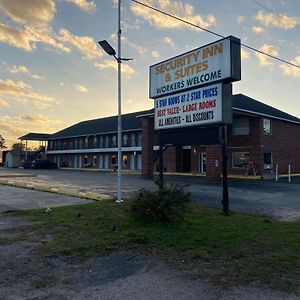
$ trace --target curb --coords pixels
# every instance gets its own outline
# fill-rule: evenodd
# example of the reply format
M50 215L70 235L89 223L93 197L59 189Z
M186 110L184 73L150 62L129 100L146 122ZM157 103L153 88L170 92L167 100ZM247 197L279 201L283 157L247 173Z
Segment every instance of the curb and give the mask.
M83 192L78 189L56 188L47 185L32 183L28 183L17 181L15 181L11 179L6 179L0 178L0 184L5 185L22 188L39 191L48 192L61 195L70 196L86 199L91 200L97 201L106 200L110 200L114 198L112 197L104 194L100 194L89 192Z

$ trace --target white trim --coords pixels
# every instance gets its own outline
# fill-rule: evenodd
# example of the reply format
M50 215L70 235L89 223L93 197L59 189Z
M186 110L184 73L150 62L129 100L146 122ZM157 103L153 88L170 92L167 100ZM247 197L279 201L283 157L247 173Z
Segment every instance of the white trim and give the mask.
M60 150L53 150L47 151L47 154L76 154L83 153L81 154L88 153L102 153L117 152L118 150L118 148L92 148L88 149L78 149ZM136 146L138 147L122 147L122 151L124 152L128 152L141 151L141 146Z
M272 119L276 119L288 122L294 123L296 124L300 124L300 120L299 122L290 120L288 119L278 117L271 115L261 113L253 111L237 108L233 107L233 109L239 111L248 113L253 114L259 115L260 116L267 117Z
M154 116L154 113L149 113L145 114L137 115L136 118L140 118L148 116Z

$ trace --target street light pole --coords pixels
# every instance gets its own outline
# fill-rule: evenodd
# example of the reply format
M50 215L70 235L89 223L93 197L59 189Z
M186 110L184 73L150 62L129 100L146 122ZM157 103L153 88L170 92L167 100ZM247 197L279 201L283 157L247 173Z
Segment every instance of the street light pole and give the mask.
M114 57L118 64L118 118L117 133L118 139L117 137L118 147L118 174L117 179L118 177L117 184L117 198L116 202L119 203L123 202L122 197L122 124L121 103L122 105L121 96L121 65L122 61L131 61L131 58L122 58L121 55L121 0L119 0L118 3L118 53L116 53L113 47L105 40L99 41L98 43L107 54Z
M123 202L122 195L122 123L121 112L122 114L121 107L121 0L118 0L118 55L117 59L118 65L118 134L117 132L118 138L118 172L117 193L117 198L116 202L119 203Z

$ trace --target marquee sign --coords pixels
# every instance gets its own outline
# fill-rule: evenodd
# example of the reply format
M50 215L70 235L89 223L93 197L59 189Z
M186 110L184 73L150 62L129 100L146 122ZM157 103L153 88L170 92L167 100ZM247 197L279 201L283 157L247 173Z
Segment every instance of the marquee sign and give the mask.
M149 98L156 98L183 91L218 82L231 82L241 80L240 40L232 36L230 36L215 42L159 63L150 67L150 79Z
M155 130L202 125L207 125L226 122L230 122L230 120L223 120L224 116L230 115L231 101L230 101L224 105L222 100L224 96L231 94L231 85L224 85L220 83L212 85L206 87L195 89L185 92L171 95L155 99Z

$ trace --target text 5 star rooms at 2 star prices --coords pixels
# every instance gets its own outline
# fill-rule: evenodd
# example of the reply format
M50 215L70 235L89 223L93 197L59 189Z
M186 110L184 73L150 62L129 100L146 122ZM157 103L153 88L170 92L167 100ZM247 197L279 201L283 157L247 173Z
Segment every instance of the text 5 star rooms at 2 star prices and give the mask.
M160 129L177 127L190 126L196 125L200 123L207 124L222 122L222 84L218 84L207 87L195 89L194 90L178 94L155 99L155 129Z

